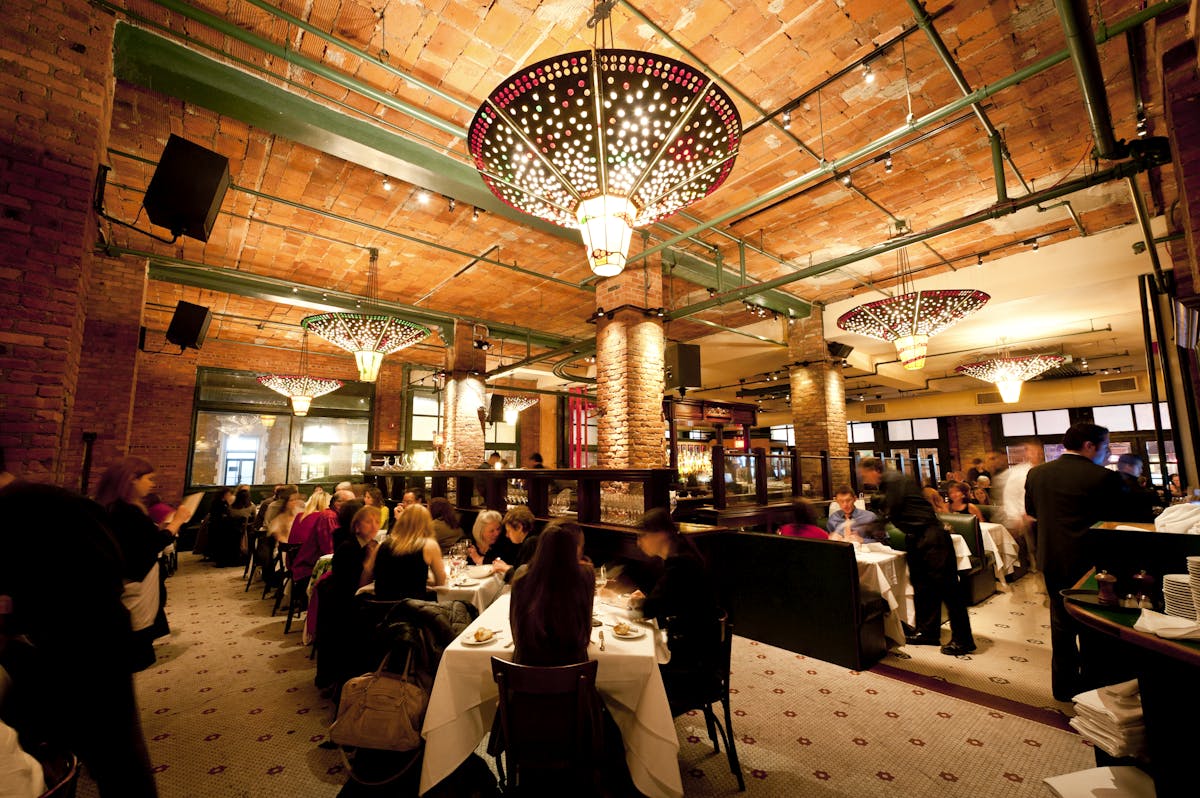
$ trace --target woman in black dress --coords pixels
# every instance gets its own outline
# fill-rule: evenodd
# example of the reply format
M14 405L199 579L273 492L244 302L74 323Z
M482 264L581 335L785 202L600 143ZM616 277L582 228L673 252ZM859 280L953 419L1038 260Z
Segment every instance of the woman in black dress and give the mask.
M398 600L408 598L427 599L427 575L432 570L434 586L446 584L446 575L441 551L432 531L432 522L429 512L423 505L414 504L402 512L396 520L391 532L379 547L373 563L364 564L363 583L375 580L375 597L380 600Z
M95 500L106 510L112 532L124 560L123 575L125 586L122 601L130 611L134 640L134 670L143 670L155 662L153 640L170 632L163 607L165 602L160 584L158 558L163 549L177 538L180 527L190 519L191 511L186 505L181 505L161 530L148 515L142 499L155 490L155 475L153 466L142 457L128 456L111 465L101 477Z

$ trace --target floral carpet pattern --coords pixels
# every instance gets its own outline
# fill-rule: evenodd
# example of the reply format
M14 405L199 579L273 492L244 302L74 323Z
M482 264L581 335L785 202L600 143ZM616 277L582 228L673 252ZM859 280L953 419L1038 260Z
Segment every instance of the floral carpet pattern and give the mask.
M1036 641L1033 630L1049 620L1031 579L1028 585L971 609L980 651L968 658L948 658L933 649L894 649L882 664L926 677L932 688L869 671L860 673L738 637L733 642L733 723L748 796L1044 796L1042 778L1094 766L1093 750L1077 735L1060 727L951 695L938 688L942 680L1043 707L1055 706L1047 691L1048 644L1008 639L999 624L1024 625L1017 633ZM171 636L158 642L158 664L136 677L140 710L162 797L222 796L229 798L335 797L346 778L338 752L318 747L326 737L334 706L313 686L314 664L296 626L285 636L283 615L270 616L272 601L261 599L260 584L245 592L240 568L217 569L184 552L178 573L168 581ZM684 789L687 796L733 795L737 786L724 753L714 754L700 715L685 715L677 720ZM80 798L97 795L85 774L78 789Z

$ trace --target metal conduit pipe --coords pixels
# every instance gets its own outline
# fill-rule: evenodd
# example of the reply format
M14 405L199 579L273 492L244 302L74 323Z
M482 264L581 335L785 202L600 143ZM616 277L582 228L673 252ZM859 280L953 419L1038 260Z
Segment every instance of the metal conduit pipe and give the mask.
M1146 208L1144 199L1138 187L1136 175L1130 175L1127 180L1135 212L1136 219L1140 227L1150 260L1155 279L1157 290L1162 293L1169 293L1167 278L1162 269L1150 224L1149 216Z
M698 303L674 310L667 317L673 320L683 318L706 309L742 299L765 290L778 288L808 277L816 276L850 264L944 235L976 224L1005 216L1048 200L1055 199L1095 185L1126 177L1149 168L1151 164L1135 161L1126 161L1115 165L1109 169L1069 181L1042 191L1036 192L946 223L919 233L905 235L814 265L799 272L727 292Z
M824 164L742 205L720 214L707 222L629 257L629 262L650 256L683 240L748 213L817 179L830 175L860 160L884 151L910 133L945 119L1005 89L1012 87L1069 59L1071 54L1065 49L1038 61L998 81L975 90L970 94L925 115L873 141L846 155ZM1127 17L1096 33L1096 43L1102 43L1168 11L1186 5L1189 0L1166 0Z
M1168 484L1167 462L1158 388L1158 374L1153 359L1153 341L1151 331L1151 320L1148 295L1153 291L1150 275L1143 274L1138 277L1140 307L1142 318L1144 349L1151 399L1151 409L1154 422L1155 440L1158 448L1161 483L1165 488Z
M1096 147L1095 151L1100 159L1111 160L1126 157L1127 150L1123 142L1119 144L1115 138L1097 46L1091 34L1091 21L1085 0L1055 0L1055 5L1066 37L1067 45L1081 91Z
M422 109L400 100L387 93L371 87L323 64L245 30L235 24L215 15L191 6L181 0L152 0L155 4L200 23L234 39L301 68L392 109L410 116L448 134L461 138L466 138L466 130Z

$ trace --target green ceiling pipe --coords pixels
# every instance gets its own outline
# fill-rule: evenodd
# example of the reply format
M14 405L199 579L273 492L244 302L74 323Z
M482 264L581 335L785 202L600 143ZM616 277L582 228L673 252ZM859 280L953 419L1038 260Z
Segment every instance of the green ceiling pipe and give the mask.
M990 220L1002 217L1045 201L1052 200L1098 184L1125 178L1145 170L1154 164L1135 161L1127 161L1116 164L1109 169L1069 181L1045 190L1026 195L924 231L899 237L814 265L799 272L735 290L686 307L677 309L668 314L669 320L681 319L706 309L742 299L763 290L779 288L802 279L819 275L859 261L874 257Z
M286 47L258 36L223 18L196 8L180 0L152 0L155 4L200 23L231 38L251 46L360 94L392 109L411 116L433 127L458 138L466 138L466 130L427 111L400 100L391 95L350 78L336 70Z
M1022 69L1005 78L976 90L967 95L913 121L844 156L828 162L742 205L725 212L702 224L636 254L630 254L629 262L655 254L659 251L751 211L760 206L792 192L814 180L831 175L860 160L884 151L913 132L968 108L1001 91L1016 85L1069 59L1071 54L1065 49ZM1102 43L1167 11L1187 5L1190 0L1166 0L1123 19L1096 34L1096 43Z
M1055 0L1054 4L1066 37L1067 47L1081 91L1082 96L1096 146L1095 151L1099 158L1109 160L1125 157L1127 149L1116 141L1104 84L1104 79L1096 44L1091 35L1091 21L1086 2L1082 0Z

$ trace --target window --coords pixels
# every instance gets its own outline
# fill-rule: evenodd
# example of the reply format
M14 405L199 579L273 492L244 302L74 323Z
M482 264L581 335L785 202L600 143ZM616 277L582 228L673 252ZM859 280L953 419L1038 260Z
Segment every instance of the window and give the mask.
M887 425L888 439L892 441L908 441L913 439L911 420L902 420L900 421L888 421Z
M1002 428L1005 437L1031 436L1036 434L1033 412L1021 412L1019 413L1007 413L1001 414Z
M856 422L847 424L848 430L848 441L855 443L872 443L875 439L873 423L868 422Z
M1131 405L1118 405L1114 406L1108 406L1092 407L1094 423L1107 428L1112 432L1131 431L1135 429L1133 410Z
M1044 411L1035 411L1034 417L1038 435L1057 435L1065 433L1070 424L1069 412L1065 409Z
M786 425L774 426L770 428L770 440L774 442L780 442L784 443L788 446L795 446L795 429L793 425L788 424Z
M331 478L357 479L363 469L370 431L374 384L349 382L336 392L314 400L308 417L293 417L286 398L258 384L255 373L202 367L197 373L197 401L188 478L190 486L236 485L240 484L265 485Z
M1133 408L1137 429L1151 431L1155 430L1153 407L1152 403L1133 404ZM1170 418L1166 402L1159 402L1159 414L1163 431L1171 429Z
M913 440L936 440L941 437L938 428L937 418L912 419L913 435Z

